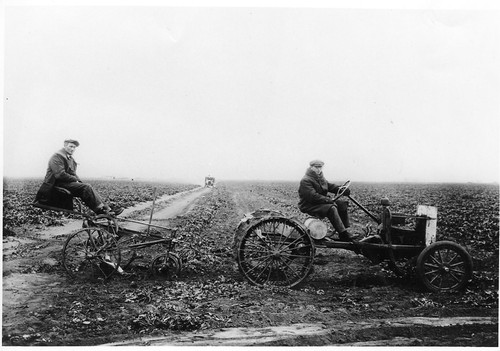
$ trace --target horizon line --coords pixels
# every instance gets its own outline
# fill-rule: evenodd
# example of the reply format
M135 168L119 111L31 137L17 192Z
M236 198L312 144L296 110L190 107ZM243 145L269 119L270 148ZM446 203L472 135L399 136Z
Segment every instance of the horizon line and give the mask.
M352 183L407 183L430 184L479 184L500 185L499 181L456 181L448 180L450 181L440 180L431 181L415 180L351 180ZM178 179L173 177L169 178L157 178L135 177L100 176L94 176L92 177L88 177L89 180L119 180L138 181L161 182L192 183L191 182L183 179ZM216 182L284 182L300 182L300 179L296 180L274 179L227 179L214 177ZM4 175L3 179L43 179L43 176L12 176ZM204 179L200 178L200 183L204 183Z

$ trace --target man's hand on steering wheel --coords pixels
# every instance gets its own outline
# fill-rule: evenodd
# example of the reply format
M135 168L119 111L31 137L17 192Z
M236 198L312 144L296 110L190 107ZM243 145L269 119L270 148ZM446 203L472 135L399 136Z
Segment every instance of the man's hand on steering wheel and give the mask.
M334 202L342 196L348 196L350 195L350 191L349 187L351 182L348 179L343 185L338 188L336 195L333 200Z

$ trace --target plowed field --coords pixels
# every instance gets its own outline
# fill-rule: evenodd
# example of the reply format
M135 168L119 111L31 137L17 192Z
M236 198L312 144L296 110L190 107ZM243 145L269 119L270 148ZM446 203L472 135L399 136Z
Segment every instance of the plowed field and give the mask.
M414 276L397 277L384 264L374 265L364 257L343 249L316 250L324 256L317 260L313 272L304 283L294 289L252 286L243 277L234 261L232 246L236 227L244 214L262 208L272 209L302 219L306 217L297 210L297 182L220 182L213 188L180 187L160 195L168 196L156 203L155 224L179 227L177 251L184 260L181 276L171 281L156 281L147 270L149 260L156 252L149 250L123 275L117 275L108 280L76 283L68 278L60 263L61 250L68 233L81 226L81 219L51 216L50 223L42 220L46 214L15 203L19 198L30 199L34 187L15 187L4 181L3 292L3 345L95 345L142 338L144 344L151 344L150 337L167 344L194 344L209 333L234 328L291 328L306 324L311 332L282 337L236 342L232 345L335 345L498 346L498 186L470 184L352 184L352 196L372 211L378 214L380 197L389 197L394 211L413 214L418 204L438 206L438 240L453 240L466 248L473 258L474 276L467 289L459 293L436 294L425 291ZM138 202L152 200L139 197L128 203L124 217L143 221L149 218L148 203L134 207ZM351 204L352 231L361 233L372 220ZM109 198L122 202L116 192L109 191ZM200 194L183 203L187 195L199 190ZM133 185L121 183L120 193ZM30 219L23 221L23 209ZM182 335L189 339L182 343ZM172 212L172 206L181 206Z

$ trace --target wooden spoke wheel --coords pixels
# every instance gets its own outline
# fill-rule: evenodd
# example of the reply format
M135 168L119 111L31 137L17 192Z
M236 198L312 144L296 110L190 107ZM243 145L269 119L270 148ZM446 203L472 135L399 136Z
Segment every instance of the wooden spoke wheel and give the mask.
M258 219L249 225L248 229L238 231L239 235L236 239L236 259L240 271L250 283L261 286L266 285L293 287L301 283L312 270L315 251L312 241L305 228L295 221L284 217L275 217L271 215L270 217Z
M108 232L100 228L94 228L92 227L79 230L71 234L66 241L63 248L62 256L64 268L70 276L79 280L91 280L101 278L107 279L113 275L120 267L121 257L120 251L117 246L114 236Z
M472 258L465 249L456 243L449 241L438 241L428 246L422 251L417 260L417 272L420 279L426 288L434 292L458 291L464 289L467 284L472 277L473 272L472 263Z
M179 276L182 268L182 262L178 254L171 252L165 254L161 254L157 256L153 259L151 263L150 270L152 274L156 279L169 280L174 279Z

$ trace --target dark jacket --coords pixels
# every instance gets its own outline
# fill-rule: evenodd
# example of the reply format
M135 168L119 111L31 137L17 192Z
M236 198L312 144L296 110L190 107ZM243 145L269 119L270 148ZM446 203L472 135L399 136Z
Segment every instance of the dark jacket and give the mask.
M338 186L332 183L327 182L324 176L316 174L311 168L308 168L300 183L298 191L300 200L298 205L301 212L321 217L324 217L330 208L334 203L333 199L327 196L329 192L334 193L338 190Z
M37 202L52 205L58 203L58 208L61 201L56 193L53 192L53 186L63 183L79 182L80 180L76 173L77 163L72 157L68 158L68 155L64 149L58 151L50 158L45 178L35 197L35 202Z
M45 177L44 182L52 185L56 185L62 183L79 182L80 180L76 174L77 164L75 160L72 157L68 158L68 155L64 149L61 149L54 154L50 159L48 165L47 172Z

